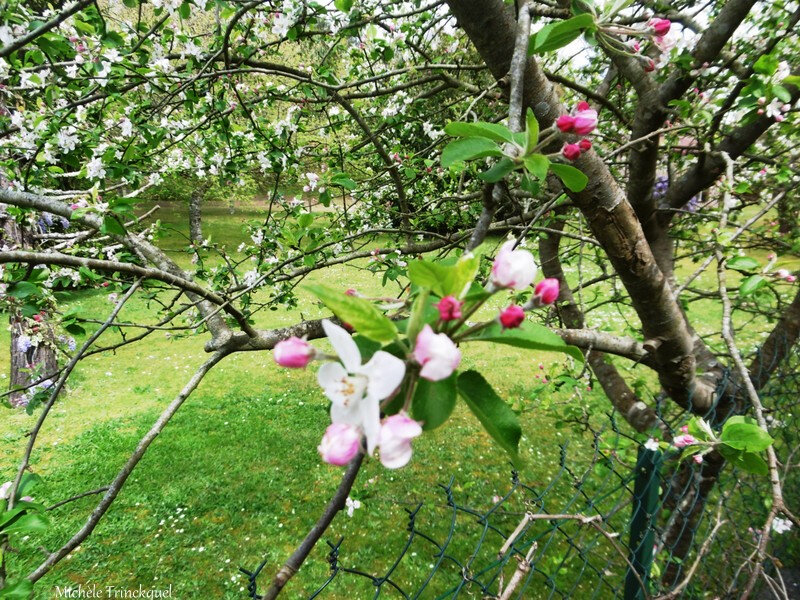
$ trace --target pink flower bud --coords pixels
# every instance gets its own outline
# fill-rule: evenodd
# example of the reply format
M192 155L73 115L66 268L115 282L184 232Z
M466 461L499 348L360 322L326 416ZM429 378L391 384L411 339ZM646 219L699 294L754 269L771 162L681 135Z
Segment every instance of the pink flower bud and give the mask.
M500 312L499 319L504 329L510 329L519 327L525 318L524 311L519 305L511 305Z
M773 274L778 277L782 279L786 279L790 276L790 272L786 269L779 269Z
M688 433L689 430L688 425L684 425L680 427L680 431L685 434Z
M534 296L538 299L540 304L549 305L555 302L559 295L560 287L559 280L555 278L547 278L536 284Z
M788 275L785 279L786 281L790 283L794 283L796 280L796 276L792 275Z
M692 457L695 463L700 464L704 463L703 462L703 456L699 454L697 454Z
M646 63L645 62L644 70L647 72L652 72L656 69L656 65L653 59L648 59Z
M294 336L277 343L274 348L273 353L275 362L281 366L292 368L305 368L314 357L316 350L306 341Z
M565 144L562 149L562 155L567 159L571 161L576 160L581 154L581 147L577 144Z
M572 131L575 125L575 117L566 114L560 116L556 121L556 125L562 133L568 133Z
M493 285L500 288L512 288L516 290L521 290L530 286L536 275L537 268L532 255L527 250L513 249L515 242L509 239L499 250L492 266L490 280Z
M697 441L692 435L688 434L684 434L673 439L673 445L677 448L683 448L687 446L695 444Z
M353 296L353 297L358 295L357 291L353 288L349 288L345 291L345 295L349 296Z
M653 18L648 21L648 25L653 33L654 33L658 36L664 36L670 31L671 25L671 21L667 19L657 18Z
M461 354L457 347L447 335L443 333L436 334L427 323L417 337L413 353L415 360L422 366L420 376L430 381L438 381L449 377L460 364Z
M385 419L380 429L380 460L385 467L393 469L405 466L410 460L412 455L411 440L422 434L422 429L419 423L403 413L398 413Z
M333 465L342 466L348 464L359 452L361 437L361 431L355 426L342 423L333 423L327 428L319 445L318 450L323 460L328 463Z
M597 126L598 122L598 115L597 111L593 109L585 102L578 103L578 110L575 115L574 132L580 135L587 135L593 131ZM585 108L580 107L585 106Z
M582 152L584 152L588 151L592 148L592 144L590 140L586 138L582 138L578 143L578 145Z
M453 296L449 295L441 299L438 303L434 305L439 311L440 319L443 321L450 321L458 319L462 317L461 308L463 303Z

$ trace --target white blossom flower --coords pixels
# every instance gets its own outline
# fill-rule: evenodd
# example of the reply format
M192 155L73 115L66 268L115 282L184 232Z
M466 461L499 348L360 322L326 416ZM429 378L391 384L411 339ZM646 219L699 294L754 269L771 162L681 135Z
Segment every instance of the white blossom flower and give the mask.
M381 427L380 418L380 401L388 397L398 388L405 374L406 366L402 360L384 351L377 351L366 364L361 364L361 354L355 342L346 330L326 319L321 322L325 332L341 362L328 362L318 370L318 382L331 402L331 419L334 424L340 423L360 427L367 440L367 452L371 455L379 441Z

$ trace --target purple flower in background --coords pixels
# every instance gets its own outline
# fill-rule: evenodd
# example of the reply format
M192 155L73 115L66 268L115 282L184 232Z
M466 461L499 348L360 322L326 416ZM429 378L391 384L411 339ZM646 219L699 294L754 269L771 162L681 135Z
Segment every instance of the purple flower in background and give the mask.
M26 353L30 349L33 344L31 340L28 336L24 334L17 339L17 351L21 353Z
M655 200L662 200L666 195L669 188L669 178L663 175L657 177L653 187L652 195ZM696 195L691 198L684 207L685 210L692 212L696 212L699 207L700 197Z
M656 180L653 189L652 195L654 199L659 200L665 197L669 186L669 180L667 176L660 176L656 178Z

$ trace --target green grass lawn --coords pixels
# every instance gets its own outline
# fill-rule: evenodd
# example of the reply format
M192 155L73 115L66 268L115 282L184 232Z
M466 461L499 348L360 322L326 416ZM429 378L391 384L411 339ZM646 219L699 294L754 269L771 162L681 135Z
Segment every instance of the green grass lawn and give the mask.
M252 568L267 558L261 588L307 532L338 482L342 470L320 462L315 448L328 422L327 401L315 383L315 370L291 371L275 366L270 352L240 354L225 359L208 376L153 445L94 534L37 586L36 598L55 598L54 587L84 582L126 588L172 586L176 598L242 598L246 579L237 571L240 566ZM76 370L67 394L56 404L40 436L31 467L44 478L35 498L47 504L108 483L160 412L205 359L204 338L157 331L141 343L86 359ZM431 504L431 513L423 513L433 531L447 520L443 497L436 487L454 477L459 501L485 509L509 487L510 468L506 455L488 438L472 415L460 404L450 422L415 441L413 462L402 470L388 471L376 461L368 461L351 494L363 504L351 517L341 513L323 539L335 541L344 536L343 565L379 570L392 562L407 536L405 510L421 501ZM478 367L499 391L523 411L523 482L546 487L558 471L560 447L570 434L556 427L556 416L544 406L554 403L587 402L599 392L583 391L583 401L566 394L538 394L540 362L549 374L563 372L564 357L483 346L466 346L463 367ZM99 497L93 496L52 511L53 527L42 537L18 540L10 560L12 573L24 573L44 557L39 548L56 549L81 526ZM244 238L241 226L264 215L256 203L229 214L227 206L213 205L204 212L204 232L233 251ZM35 416L6 409L0 429L0 481L11 479ZM356 288L367 294L385 295L380 279L360 265L336 266L310 275L306 281ZM326 547L321 543L287 589L287 597L306 597L327 578ZM169 228L161 242L180 264L189 265L183 249L188 219L182 206L172 205L159 210L159 217ZM259 328L279 327L325 314L302 289L297 310L259 312L255 321ZM103 319L111 307L104 289L74 292L68 300L83 315ZM409 554L397 576L399 582L419 582L432 561L430 549ZM371 584L358 588L336 580L324 597L335 598L372 597ZM153 311L138 297L127 305L120 318L153 322ZM614 330L624 322L614 307L606 307L593 316ZM591 451L591 436L571 437L570 455L578 458ZM718 313L697 303L709 316L703 322L709 332L718 330ZM467 557L476 540L465 533L457 542ZM567 486L552 498L571 498L574 492ZM0 372L8 373L8 355L0 357ZM8 347L8 331L1 332L0 345ZM105 343L119 338L109 332L100 340ZM500 544L495 539L488 554L496 553ZM498 308L496 303L483 309L487 315ZM640 366L635 373L650 377Z

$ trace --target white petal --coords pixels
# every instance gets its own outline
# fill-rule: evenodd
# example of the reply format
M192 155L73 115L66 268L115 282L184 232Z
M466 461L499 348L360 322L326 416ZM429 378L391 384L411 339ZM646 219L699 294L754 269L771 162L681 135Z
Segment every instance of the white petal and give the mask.
M336 424L340 423L354 426L361 427L362 423L362 413L360 404L354 404L346 407L335 403L331 405L330 415L331 415L331 422Z
M347 373L339 362L327 362L322 365L318 371L317 375L318 383L323 389L326 395L335 404L345 405L350 397L342 393L342 381L347 377Z
M343 328L324 318L322 324L323 328L331 344L348 372L355 373L361 366L361 355L356 344L348 332Z
M438 381L446 378L450 376L454 370L452 363L445 359L442 359L437 357L428 361L422 368L420 372L420 376L430 381Z
M359 373L367 376L369 380L367 391L367 398L374 400L382 400L388 397L401 383L405 374L405 363L400 359L384 351L377 351L368 363L359 369Z
M365 398L360 404L362 422L361 423L367 442L367 452L370 456L378 444L380 437L381 426L380 421L380 412L379 401L368 398Z
M380 456L381 463L387 468L394 469L400 468L406 465L410 460L412 456L412 445L407 441L390 444L381 445Z

